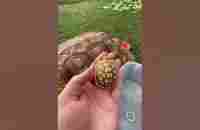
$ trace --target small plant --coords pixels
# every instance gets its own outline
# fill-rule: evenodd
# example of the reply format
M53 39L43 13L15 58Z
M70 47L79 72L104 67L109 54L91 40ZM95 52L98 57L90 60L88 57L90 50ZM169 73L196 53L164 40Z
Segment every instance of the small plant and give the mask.
M133 11L133 13L135 13L140 10L141 10L143 6L142 1L143 0L113 0L112 2L102 7L104 9L110 9L114 11L120 12L129 11Z

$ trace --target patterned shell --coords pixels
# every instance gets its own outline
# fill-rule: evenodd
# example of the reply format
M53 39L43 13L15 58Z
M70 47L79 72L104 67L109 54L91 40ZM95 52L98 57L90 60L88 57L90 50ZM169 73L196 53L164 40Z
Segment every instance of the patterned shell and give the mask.
M68 40L64 42L58 46L57 57L58 60L57 65L57 77L56 75L57 81L57 89L59 94L63 89L66 83L75 75L79 74L83 71L90 66L90 65L101 52L105 51L110 52L117 53L121 60L122 60L123 64L129 60L133 60L133 56L129 50L120 49L120 46L122 42L120 39L112 37L112 35L104 32L86 32L74 38ZM105 71L107 72L109 70L105 69L100 71L98 72ZM105 75L107 76L111 76L111 73L107 74ZM106 82L110 82L108 81L106 80Z

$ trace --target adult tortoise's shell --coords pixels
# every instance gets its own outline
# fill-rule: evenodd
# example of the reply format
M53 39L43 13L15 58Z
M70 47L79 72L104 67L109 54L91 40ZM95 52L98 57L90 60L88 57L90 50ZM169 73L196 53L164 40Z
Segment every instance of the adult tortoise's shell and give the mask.
M110 34L103 32L86 32L74 38L70 39L66 41L61 44L59 44L57 52L57 81L57 87L58 93L60 93L64 87L67 82L75 75L76 75L80 73L90 66L90 65L101 52L106 51L111 52L117 56L121 60L123 64L130 60L133 60L133 57L131 53L128 49L121 48L121 44L123 43L120 39L112 37L111 34Z

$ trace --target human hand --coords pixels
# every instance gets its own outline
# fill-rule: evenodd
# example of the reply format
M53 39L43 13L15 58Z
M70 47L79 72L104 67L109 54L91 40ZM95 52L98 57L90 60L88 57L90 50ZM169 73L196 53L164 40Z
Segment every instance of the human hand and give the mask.
M121 73L120 70L117 79L114 83L113 85L113 89L102 89L98 88L94 85L91 82L91 76L93 75L94 63L87 69L87 70L80 74L72 78L61 93L58 98L58 130L118 130L119 126L119 106L120 96L119 85L121 81ZM120 67L120 63L116 63L116 66ZM105 54L101 54L97 59L101 57L101 56Z

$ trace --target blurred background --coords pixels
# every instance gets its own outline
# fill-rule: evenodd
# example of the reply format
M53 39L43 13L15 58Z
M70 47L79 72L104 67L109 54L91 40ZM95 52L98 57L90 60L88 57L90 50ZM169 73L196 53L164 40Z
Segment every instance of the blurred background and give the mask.
M141 39L143 20L143 7L142 0L58 0L58 10L57 33L57 40L58 44L59 44L66 40L78 35L83 32L95 31L111 32L115 36L123 40L128 40L128 35L131 36L131 44L133 48L132 52L135 57L137 62L141 62L141 44L142 40Z

